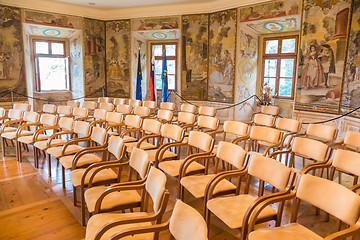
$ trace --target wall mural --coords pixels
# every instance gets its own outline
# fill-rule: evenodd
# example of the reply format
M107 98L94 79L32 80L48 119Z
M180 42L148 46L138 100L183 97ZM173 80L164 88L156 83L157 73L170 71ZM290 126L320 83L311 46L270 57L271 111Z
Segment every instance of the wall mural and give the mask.
M84 23L84 44L85 48L84 67L84 85L86 95L93 93L98 90L105 86L105 22L100 20L90 19L84 18L83 25ZM97 93L91 97L97 97L102 96L102 92Z
M118 21L110 21L106 22L106 52L107 74L107 90L108 96L113 97L119 97L128 98L130 95L130 36L130 20L120 20Z
M11 90L18 92L18 93L27 94L27 90L25 74L24 57L23 43L22 26L20 9L18 8L3 6L0 5L0 91ZM10 96L0 98L0 101L10 101ZM13 95L17 100L21 98L17 95Z
M59 14L55 13L42 12L29 10L25 10L24 13L24 21L27 23L44 25L56 27L73 28L81 29L81 17L72 16Z
M182 41L181 84L181 93L184 98L192 100L206 100L207 94L207 86L208 54L208 34L209 14L202 14L200 15L188 15L182 16Z
M136 86L137 80L138 62L138 58L139 48L140 50L140 55L141 53L140 59L142 74L142 83L141 81L142 89L142 98L145 99L149 99L149 93L147 93L148 86L147 79L149 78L147 70L147 55L148 50L147 43L147 39L143 38L143 35L138 32L133 32L132 41L132 47L131 54L132 58L131 62L132 80L132 86L131 97L135 99L136 97Z
M131 23L132 29L133 31L154 30L175 29L179 28L179 16L173 16L169 17L165 17L149 18L137 19L133 19Z
M351 1L349 0L330 1L310 0L304 0L303 21L303 27L301 37L299 56L298 75L296 99L295 109L299 109L325 112L338 113L344 69L344 65L346 50L348 23L350 13Z
M353 8L353 12L349 37L349 42L348 51L343 89L342 104L343 110L351 108L356 108L360 106L360 0L354 0L352 10Z
M69 39L70 45L70 66L72 95L73 98L82 97L84 94L84 86L83 67L83 63L82 58L83 60L82 48L81 39L82 41L81 35L81 31L79 30Z
M228 102L230 103L234 102L234 80L235 82L234 70L236 46L236 33L237 9L228 10L210 14L209 51L209 69L208 92L208 101Z
M240 8L240 22L246 22L260 20L275 18L296 15L299 13L299 1L297 0L287 0L285 1L278 1L267 3L262 3L262 4L244 8ZM317 1L321 1L323 0L319 0Z
M282 32L288 32L299 31L300 29L300 15L296 16L293 16L280 18L263 20L248 22L244 23L245 25L255 31L256 33L261 34L268 34Z

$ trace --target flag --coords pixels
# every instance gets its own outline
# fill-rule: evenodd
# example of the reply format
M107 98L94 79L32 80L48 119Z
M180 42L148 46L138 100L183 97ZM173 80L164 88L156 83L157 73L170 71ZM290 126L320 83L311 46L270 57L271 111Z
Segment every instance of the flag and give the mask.
M151 93L151 101L156 101L156 90L154 74L154 63L155 61L154 56L153 56L151 64L151 70L149 84L149 89Z
M166 50L165 52L163 61L162 78L162 101L164 102L168 102L169 93L168 92L168 82L167 69L166 54Z
M141 82L142 80L141 64L140 59L141 57L140 50L139 48L138 59L138 63L137 80L136 95L136 99L141 100L142 100Z

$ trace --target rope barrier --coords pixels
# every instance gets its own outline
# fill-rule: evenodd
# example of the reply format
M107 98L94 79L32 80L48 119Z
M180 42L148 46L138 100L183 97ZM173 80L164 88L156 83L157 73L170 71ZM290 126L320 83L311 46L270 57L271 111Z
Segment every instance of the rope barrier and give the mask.
M8 90L4 91L3 91L0 96L0 98L1 98L9 94L11 92Z

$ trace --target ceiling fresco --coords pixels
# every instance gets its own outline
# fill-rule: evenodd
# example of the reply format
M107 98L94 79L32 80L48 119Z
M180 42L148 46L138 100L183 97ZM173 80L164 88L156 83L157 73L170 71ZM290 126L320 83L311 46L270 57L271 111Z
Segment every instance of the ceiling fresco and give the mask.
M45 26L41 25L31 24L22 24L24 25L24 29L29 35L38 36L54 37L65 38L69 38L75 33L80 30L67 28L53 27Z

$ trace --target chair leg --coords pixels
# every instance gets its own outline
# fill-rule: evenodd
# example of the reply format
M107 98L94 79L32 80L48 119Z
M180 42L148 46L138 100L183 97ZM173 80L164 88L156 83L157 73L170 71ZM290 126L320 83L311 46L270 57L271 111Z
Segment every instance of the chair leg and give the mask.
M3 138L1 138L2 152L2 157L5 157L5 141L7 141Z
M50 178L51 176L51 156L52 155L48 154L48 172Z
M36 147L33 147L33 152L34 164L35 168L38 168L38 162L37 158L38 150Z
M77 206L77 201L76 190L77 190L75 186L73 186L73 202L74 206Z
M84 190L84 186L81 185L80 188L81 205L81 220L82 226L85 226L85 203Z
M210 224L211 212L210 210L206 208L205 211L205 220L207 225L208 233L208 237L210 233Z
M65 178L65 170L64 166L61 166L62 170L62 185L63 189L66 189Z

